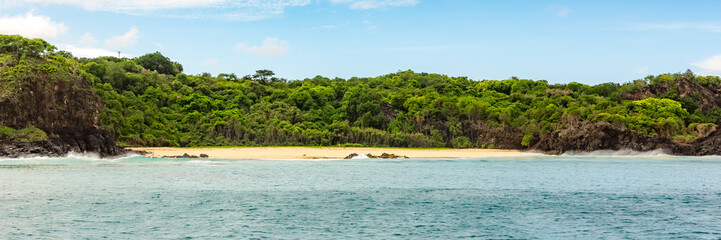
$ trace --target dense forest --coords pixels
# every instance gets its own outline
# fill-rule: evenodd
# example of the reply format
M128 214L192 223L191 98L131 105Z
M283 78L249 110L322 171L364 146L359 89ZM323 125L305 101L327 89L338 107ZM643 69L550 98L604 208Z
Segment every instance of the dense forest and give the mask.
M95 58L78 58L57 49L42 40L0 35L0 64L3 74L0 78L0 87L8 89L14 75L26 68L34 68L50 73L63 68L76 70L104 102L99 121L121 144L136 146L252 146L285 145L326 146L332 145L363 146L485 148L495 148L479 136L483 129L503 127L516 129L523 134L520 146L526 146L541 135L560 131L570 124L582 122L607 122L646 136L662 136L678 142L689 142L713 130L721 118L721 109L716 102L708 102L700 89L719 89L721 78L714 76L698 76L690 71L652 76L622 84L611 82L592 86L580 83L551 84L546 81L512 78L504 80L476 80L439 74L421 73L408 70L371 78L332 79L321 76L299 80L278 79L271 70L261 70L242 76L230 73L214 76L207 73L192 75L184 74L182 65L157 52L134 58L103 57ZM48 61L43 64L33 64L27 59L40 57ZM16 46L33 46L34 40L37 48ZM0 101L4 90L0 88Z

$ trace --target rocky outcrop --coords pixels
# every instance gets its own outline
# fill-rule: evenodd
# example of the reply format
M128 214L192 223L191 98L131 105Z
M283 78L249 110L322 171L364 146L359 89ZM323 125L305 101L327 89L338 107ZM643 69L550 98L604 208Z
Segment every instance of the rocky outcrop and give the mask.
M382 155L375 155L368 153L370 154L364 154L365 156L369 158L382 159L395 159L404 158L406 159L410 157L400 155L385 153L380 154ZM352 153L344 158L345 159L352 159L355 157L360 156L360 155L356 153Z
M95 152L104 157L121 154L127 151L116 145L112 135L98 126L99 111L103 108L103 103L82 77L77 64L70 63L69 66L47 60L43 57L34 57L21 60L11 59L4 62L0 68L0 85L4 90L0 97L0 125L16 129L20 129L30 126L34 126L47 133L48 139L34 142L0 141L0 156L14 157L30 155L57 156L63 156L70 152Z
M658 137L650 137L635 133L623 127L618 126L605 122L588 122L569 125L561 131L548 134L541 135L538 141L529 148L549 153L554 154L559 154L570 151L620 150L651 151L651 150L664 149L671 150L676 149L676 144L666 138Z
M175 158L175 159L179 158L194 159L202 158L206 158L210 157L206 154L195 155L191 155L187 153L182 154L184 155L168 156L164 156L161 158Z
M79 153L89 153L87 152L98 153L102 157L107 157L120 155L128 152L121 148L116 146L112 136L103 130L86 132L80 132L70 135L59 135L55 137L51 137L47 140L31 142L10 142L0 143L0 157L7 157L11 158L43 156L56 157L62 157L72 152Z
M587 152L599 150L628 150L643 151L662 150L669 154L678 155L694 156L713 155L721 155L721 129L716 129L707 136L690 143L683 143L675 142L665 137L651 136L645 136L631 131L623 127L604 122L588 122L571 125L561 131L549 134L541 135L539 140L532 145L529 149L541 151L550 154L561 154L568 151L587 151Z
M692 144L693 148L686 151L679 151L679 154L690 155L721 155L721 128L717 128L707 136L703 138L698 139Z
M715 107L721 106L721 88L715 87L708 87L692 82L693 75L692 73L679 76L671 82L647 85L631 92L621 94L622 99L635 100L640 100L646 98L667 95L672 92L682 98L687 97L692 98L694 103L701 109L705 111Z

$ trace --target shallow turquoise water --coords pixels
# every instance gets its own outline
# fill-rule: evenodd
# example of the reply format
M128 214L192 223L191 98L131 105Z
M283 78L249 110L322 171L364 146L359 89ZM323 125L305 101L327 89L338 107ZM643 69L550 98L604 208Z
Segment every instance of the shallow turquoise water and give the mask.
M139 157L105 160L75 158L53 159L0 159L0 239L48 238L53 239L140 239L295 238L299 239L320 238L398 238L587 239L591 238L630 239L721 239L721 157L696 158L660 156L634 157L563 157L535 156L457 160L345 160L323 161L150 159Z

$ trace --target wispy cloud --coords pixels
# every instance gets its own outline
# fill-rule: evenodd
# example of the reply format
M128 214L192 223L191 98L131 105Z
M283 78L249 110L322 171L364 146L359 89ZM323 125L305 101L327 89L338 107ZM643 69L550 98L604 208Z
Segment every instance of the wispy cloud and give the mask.
M721 24L705 23L669 23L653 24L643 23L641 24L635 24L632 28L636 30L694 30L710 32L721 32Z
M359 10L377 9L381 9L391 7L413 6L420 2L417 0L329 0L335 4L349 4L349 8Z
M67 51L73 54L74 56L79 57L94 58L104 56L118 56L118 52L100 48L86 47L80 47L75 45L67 44L57 44L58 49ZM120 53L120 57L132 57L132 56L124 53Z
M87 33L86 33L82 36L80 38L78 42L79 43L83 45L94 45L98 42L97 41L89 32Z
M721 55L716 55L701 61L693 63L690 64L692 65L700 68L704 71L709 72L717 72L715 73L721 72Z
M250 21L263 19L275 16L283 13L286 7L303 6L310 4L312 0L123 0L7 0L0 0L0 5L9 4L17 6L23 3L54 5L68 5L77 6L90 11L99 11L114 12L135 15L147 15L171 17L192 18L213 18L246 21Z
M0 34L17 35L30 38L42 38L46 40L53 40L65 33L68 29L68 27L62 23L55 22L50 17L34 15L31 11L23 15L4 17L0 17Z
M234 49L241 52L251 53L259 55L263 55L278 56L286 55L290 49L289 44L287 41L276 38L268 37L263 41L261 45L257 46L247 46L242 43L235 45Z
M108 47L117 49L120 48L126 48L131 46L138 42L137 41L139 37L139 32L137 28L133 27L128 31L128 32L123 35L111 37L111 38L106 40L105 43Z

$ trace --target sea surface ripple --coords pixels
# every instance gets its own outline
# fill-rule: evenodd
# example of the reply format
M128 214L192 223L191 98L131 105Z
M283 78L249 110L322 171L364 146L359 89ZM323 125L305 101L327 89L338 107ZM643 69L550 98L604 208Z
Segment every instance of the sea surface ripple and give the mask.
M679 157L651 155L644 156L542 156L447 160L337 160L327 161L154 159L138 157L103 160L77 156L65 158L0 159L0 239L190 239L255 238L286 239L349 238L414 239L423 238L536 239L721 239L721 157Z

